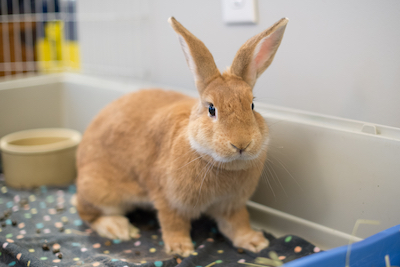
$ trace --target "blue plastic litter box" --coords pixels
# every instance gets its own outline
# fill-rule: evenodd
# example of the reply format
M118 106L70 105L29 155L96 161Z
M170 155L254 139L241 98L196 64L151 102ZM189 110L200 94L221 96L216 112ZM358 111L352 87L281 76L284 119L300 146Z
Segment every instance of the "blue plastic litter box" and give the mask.
M388 255L390 262L390 266L400 266L400 225L397 225L358 242L351 244L349 267L383 267L387 266L385 262L385 256ZM348 250L348 245L315 254L284 264L284 267L346 267L346 257Z

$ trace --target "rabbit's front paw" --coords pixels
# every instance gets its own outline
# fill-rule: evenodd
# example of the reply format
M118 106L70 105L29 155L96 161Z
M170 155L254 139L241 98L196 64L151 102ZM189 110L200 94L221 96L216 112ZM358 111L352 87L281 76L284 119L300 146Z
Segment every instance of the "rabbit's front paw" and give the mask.
M178 254L184 257L188 257L194 250L193 244L190 238L191 237L181 236L172 236L170 237L164 237L165 248L167 253L170 254Z
M269 242L264 236L262 232L252 230L246 234L238 236L234 241L233 239L234 246L246 249L256 253L269 246Z
M132 238L137 238L139 235L139 229L133 226L126 217L122 216L100 216L95 222L90 225L100 236L105 237L110 239L129 240Z

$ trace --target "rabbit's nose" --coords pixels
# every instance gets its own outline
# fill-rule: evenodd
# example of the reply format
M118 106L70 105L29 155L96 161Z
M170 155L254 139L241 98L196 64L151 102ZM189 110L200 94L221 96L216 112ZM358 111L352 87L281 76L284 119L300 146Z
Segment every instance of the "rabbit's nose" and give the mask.
M233 145L235 144L230 143L233 148L235 148L241 155L246 149L246 148L250 145L251 141L246 145L240 144Z

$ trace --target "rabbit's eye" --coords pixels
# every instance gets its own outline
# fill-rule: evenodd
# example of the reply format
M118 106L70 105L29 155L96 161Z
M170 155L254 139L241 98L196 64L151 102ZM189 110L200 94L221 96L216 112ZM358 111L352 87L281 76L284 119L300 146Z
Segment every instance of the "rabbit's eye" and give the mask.
M209 113L213 118L215 115L215 108L213 104L211 103L210 103L209 107L208 111L209 109Z
M252 110L254 110L254 104L253 102L251 106Z

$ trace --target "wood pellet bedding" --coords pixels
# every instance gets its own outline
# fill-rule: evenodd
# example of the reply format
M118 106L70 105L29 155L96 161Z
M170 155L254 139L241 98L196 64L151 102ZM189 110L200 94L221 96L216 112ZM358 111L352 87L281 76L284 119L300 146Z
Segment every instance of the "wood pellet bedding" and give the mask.
M75 207L70 204L70 200L75 191L75 186L55 188L45 186L32 190L17 190L7 187L4 182L4 176L0 174L0 266L36 266L40 267L103 266L129 267L134 266L201 266L205 267L218 266L243 266L247 263L255 264L257 257L267 258L272 266L278 266L283 263L320 251L318 247L297 236L291 235L276 238L270 234L264 233L270 241L270 246L258 254L236 248L223 236L219 232L214 222L206 217L192 222L192 239L195 245L195 252L188 258L164 254L163 243L155 212L138 210L128 215L131 222L141 230L139 238L124 242L102 238L95 233L80 219Z

